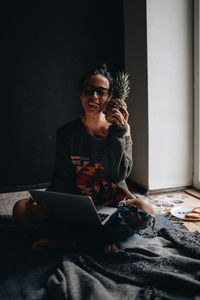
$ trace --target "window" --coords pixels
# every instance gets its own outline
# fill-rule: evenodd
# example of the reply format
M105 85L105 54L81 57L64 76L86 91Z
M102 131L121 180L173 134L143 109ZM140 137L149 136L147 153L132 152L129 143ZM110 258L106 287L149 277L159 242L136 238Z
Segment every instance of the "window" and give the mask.
M194 166L193 185L198 189L200 189L200 0L195 0L194 3Z

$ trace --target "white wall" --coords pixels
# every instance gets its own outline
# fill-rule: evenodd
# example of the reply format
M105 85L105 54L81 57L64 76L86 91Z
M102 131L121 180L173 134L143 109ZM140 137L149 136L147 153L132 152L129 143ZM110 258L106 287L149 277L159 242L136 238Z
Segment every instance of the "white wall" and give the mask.
M139 1L125 0L125 56L126 70L135 76L138 80L136 88L136 101L130 114L134 115L138 113L136 122L132 124L134 132L140 132L142 127L144 132L141 136L147 149L140 152L138 150L142 144L141 140L135 140L135 157L137 168L133 169L133 173L130 178L150 190L173 188L192 185L193 159L193 97L192 78L193 74L192 53L192 0L153 0L141 1L142 3L146 2L146 17L147 33L146 37L147 45L147 57L144 55L142 60L147 60L147 82L143 82L143 78L139 75L141 71L140 63L141 59L133 63L136 58L135 52L140 52L144 54L144 49L139 48L144 46L145 43L137 45L137 42L140 31L139 27L135 28L136 24L134 18L144 14L136 12L132 2L139 4ZM137 92L137 88L143 86L146 91L145 84L147 84L147 92L145 92L147 99L140 92L138 97ZM147 174L138 167L143 160L142 170L147 170ZM143 105L145 114L141 109ZM132 137L139 139L138 135ZM147 127L142 125L147 123ZM145 178L141 178L144 173Z
M149 124L148 128L149 136L149 190L154 189L174 187L189 185L192 183L193 159L193 118L192 61L192 0L147 0L147 41L148 63L148 90Z

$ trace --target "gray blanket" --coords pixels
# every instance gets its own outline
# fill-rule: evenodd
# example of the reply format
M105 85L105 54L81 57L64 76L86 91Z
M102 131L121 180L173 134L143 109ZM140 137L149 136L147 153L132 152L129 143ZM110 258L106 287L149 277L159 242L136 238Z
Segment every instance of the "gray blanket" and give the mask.
M141 300L168 299L194 299L194 297L200 295L200 238L198 233L191 233L184 229L168 228L166 227L155 231L156 236L152 237L146 237L136 234L123 244L119 245L121 249L108 254L98 253L76 253L72 254L60 253L51 253L35 254L29 251L29 247L17 248L21 243L14 241L15 232L7 247L5 243L0 256L0 299L7 300L58 300L62 299L79 300L98 300L137 299ZM11 227L5 236L6 242L11 235ZM1 236L6 231L2 228Z
M127 243L130 248L113 252L108 255L98 255L94 256L82 255L66 256L55 272L49 277L47 286L49 294L55 299L62 300L67 299L74 300L89 299L87 300L118 299L187 299L195 296L200 295L200 239L198 235L185 231L177 230L171 228L159 230L157 237L144 239L138 242L137 238L128 241Z

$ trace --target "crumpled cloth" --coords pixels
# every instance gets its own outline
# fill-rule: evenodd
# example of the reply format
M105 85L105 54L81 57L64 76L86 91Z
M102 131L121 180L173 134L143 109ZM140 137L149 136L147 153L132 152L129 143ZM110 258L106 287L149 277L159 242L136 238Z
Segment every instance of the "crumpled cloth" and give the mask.
M185 230L177 230L172 227L170 228L164 228L157 232L157 236L153 238L149 238L145 239L145 243L130 243L129 248L122 250L111 251L108 255L104 255L101 253L91 256L80 253L80 254L70 256L66 255L61 264L48 280L47 285L48 290L54 299L61 300L69 299L74 300L90 300L94 299L99 300L103 299L110 300L119 300L123 299L130 300L134 299L141 300L177 300L200 299L194 296L200 296L200 236Z

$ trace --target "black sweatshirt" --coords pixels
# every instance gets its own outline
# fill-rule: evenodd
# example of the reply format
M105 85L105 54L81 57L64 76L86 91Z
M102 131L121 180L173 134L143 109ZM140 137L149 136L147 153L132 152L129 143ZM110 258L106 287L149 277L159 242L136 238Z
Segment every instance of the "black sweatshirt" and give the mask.
M125 137L123 136L127 130L127 125L122 124L118 125L111 125L108 130L108 136L105 138L97 138L89 134L83 124L80 118L62 126L57 132L56 143L56 152L54 172L52 182L48 190L68 193L88 195L92 197L96 205L111 205L123 199L133 198L131 194L128 190L125 180L130 173L132 166L132 141L130 136Z

